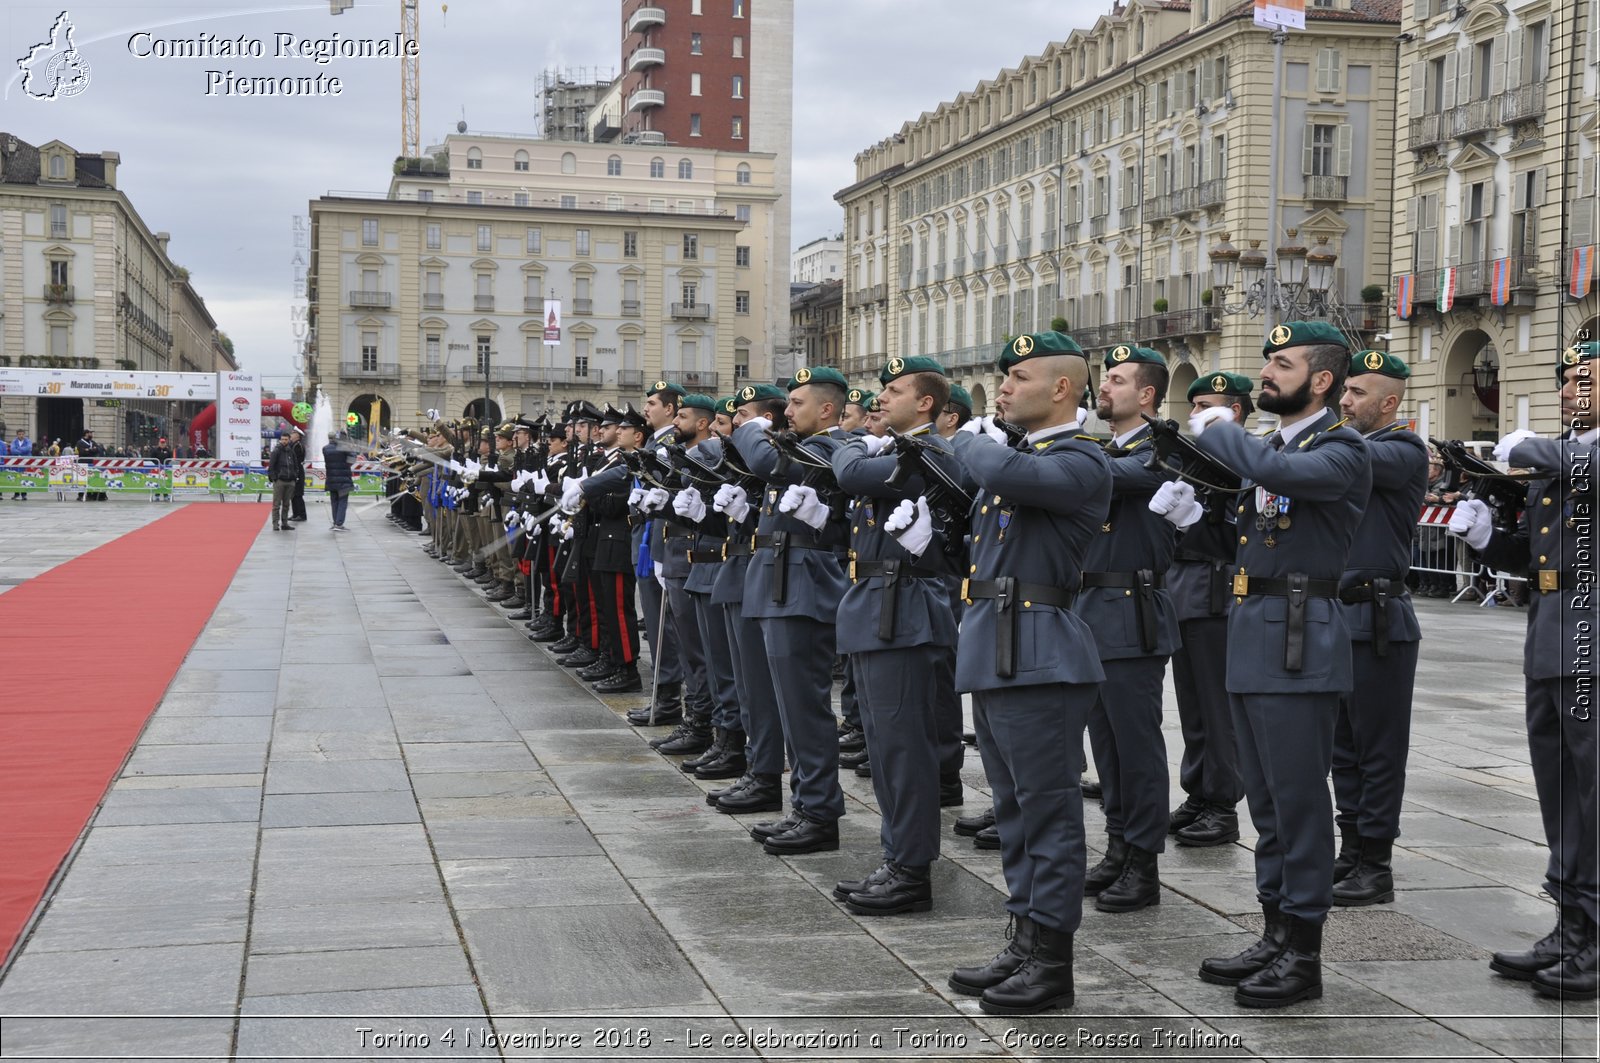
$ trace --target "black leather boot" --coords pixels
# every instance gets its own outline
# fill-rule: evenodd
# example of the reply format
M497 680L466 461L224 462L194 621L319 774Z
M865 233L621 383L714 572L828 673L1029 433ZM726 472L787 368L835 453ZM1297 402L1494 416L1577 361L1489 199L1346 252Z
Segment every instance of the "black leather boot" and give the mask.
M1589 923L1589 941L1574 955L1557 964L1538 971L1532 978L1533 987L1540 995L1565 1000L1594 1000L1597 995L1597 952L1594 923Z
M658 683L654 689L651 703L628 712L628 722L635 726L648 726L651 706L656 708L656 725L677 724L682 718L681 683Z
M727 732L722 728L713 726L711 744L703 751L680 762L679 767L683 772L692 774L703 763L719 757L723 751L723 746Z
M890 861L886 860L879 867L862 879L854 880L839 880L832 891L834 899L844 902L850 894L864 890L888 880L893 873L893 867Z
M987 965L956 968L947 981L951 989L963 995L979 996L986 990L1005 981L1021 967L1033 950L1036 925L1025 916L1013 916L1006 930L1007 944Z
M1073 954L1073 938L1071 934L1038 925L1032 950L1026 961L1006 980L985 990L980 997L979 1008L990 1015L1027 1015L1058 1007L1070 1007L1074 1001L1072 970Z
M759 773L753 775L751 784L719 797L714 806L717 811L726 814L749 814L779 811L785 806L780 774Z
M911 912L930 911L933 906L933 895L928 865L914 867L892 862L892 873L886 880L868 885L864 889L849 893L845 904L855 915L882 916Z
M716 759L702 762L695 772L696 778L707 780L716 780L740 777L747 771L748 765L746 754L746 733L742 730L726 730L724 738L722 754Z
M578 670L577 676L587 682L595 682L606 678L618 671L618 666L610 660L609 656L600 656L593 663Z
M858 777L868 778L872 777L872 771L870 758L856 765L854 769L854 774Z
M964 804L964 794L961 776L957 773L950 776L941 776L939 790L939 807L956 807Z
M513 599L505 603L501 607L515 610L507 615L507 619L513 621L530 621L533 615L531 607L525 600Z
M766 852L773 855L795 855L838 850L839 844L837 821L819 821L800 817L796 825L788 830L770 835L765 839L763 846Z
M1354 871L1361 858L1362 840L1355 825L1341 825L1339 829L1341 836L1341 844L1333 866L1333 882L1336 884Z
M1276 903L1263 903L1265 926L1263 936L1248 948L1233 956L1202 959L1198 976L1208 983L1233 986L1269 965L1283 948L1287 939L1287 925Z
M971 816L958 817L953 824L953 832L960 836L974 836L984 829L995 826L995 814L992 806Z
M570 637L564 631L559 622L530 630L530 634L534 642L549 644L552 650Z
M791 809L785 816L777 820L765 821L759 821L749 828L750 836L760 842L764 842L767 838L788 831L802 822L802 818L798 812Z
M742 790L755 782L756 776L752 773L747 772L733 781L730 785L709 790L706 794L706 803L714 807L722 797L728 796Z
M1100 782L1095 779L1084 778L1080 780L1081 795L1086 799L1099 800L1103 799L1103 789Z
M486 596L486 600L497 604L509 602L515 597L515 592L510 582L494 582Z
M869 753L864 747L850 752L841 752L838 761L841 768L853 769L868 762Z
M1333 905L1358 907L1391 902L1395 899L1392 871L1392 839L1364 838L1360 838L1360 858L1354 870L1342 879L1336 879L1333 888L1332 901Z
M1119 877L1128 858L1129 848L1122 837L1108 834L1106 853L1102 860L1086 873L1084 889L1085 896L1096 896L1115 881Z
M977 832L973 837L973 848L980 850L999 851L1002 846L997 826L991 825Z
M1206 806L1205 802L1190 794L1180 805L1173 809L1169 816L1168 834L1173 834L1196 821Z
M1176 831L1175 839L1178 844L1189 847L1211 847L1230 843L1239 839L1238 815L1233 808L1208 803L1197 818L1186 826Z
M648 745L665 755L680 756L705 752L712 745L712 729L707 719L686 714L683 721L675 731L664 738L651 740Z
M1560 907L1557 922L1551 932L1527 950L1518 952L1507 951L1494 953L1490 963L1491 969L1506 977L1521 981L1531 981L1537 972L1560 964L1580 951L1586 943L1587 917L1582 908L1574 905Z
M865 741L864 730L860 727L847 724L839 729L839 752L844 753L858 751L865 747Z
M576 634L568 634L552 642L549 648L552 653L562 656L575 652L580 648L581 643Z
M1159 904L1160 900L1160 888L1157 853L1128 844L1128 857L1118 878L1098 894L1095 903L1096 910L1115 913L1128 912Z
M1309 999L1319 999L1322 995L1320 960L1322 925L1290 916L1284 918L1288 928L1285 945L1269 965L1238 983L1234 996L1235 1003L1242 1007L1261 1008L1281 1007Z
M586 646L581 646L571 653L558 659L557 663L564 667L581 669L589 666L599 660L598 652Z
M621 667L603 680L595 684L593 688L596 693L607 695L636 692L642 690L642 679L635 663Z

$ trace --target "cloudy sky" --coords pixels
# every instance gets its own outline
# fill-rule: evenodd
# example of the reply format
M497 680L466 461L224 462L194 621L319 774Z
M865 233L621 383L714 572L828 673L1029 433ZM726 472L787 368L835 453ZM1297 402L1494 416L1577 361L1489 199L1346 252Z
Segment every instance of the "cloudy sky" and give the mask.
M307 201L332 190L382 192L401 141L398 60L336 59L326 65L272 55L275 34L369 38L393 35L399 26L399 0L363 0L341 16L329 16L326 0L305 4L219 0L189 4L69 3L77 48L91 68L90 87L74 98L41 103L22 93L16 61L46 37L63 5L6 0L0 13L0 129L36 145L59 138L82 152L120 151L119 183L151 230L171 232L171 257L185 267L245 365L265 373L268 386L286 390L292 381L293 218L307 212ZM796 0L793 239L799 244L843 227L833 193L853 180L853 156L910 119L1093 20L1110 5L1092 0ZM620 62L620 0L421 0L421 131L424 145L439 142L461 117L481 131L533 132L537 74L549 66L614 70ZM297 99L207 95L207 70L231 70L245 77L334 75L344 83L341 96ZM142 30L161 38L249 37L265 42L265 58L136 58L129 39Z

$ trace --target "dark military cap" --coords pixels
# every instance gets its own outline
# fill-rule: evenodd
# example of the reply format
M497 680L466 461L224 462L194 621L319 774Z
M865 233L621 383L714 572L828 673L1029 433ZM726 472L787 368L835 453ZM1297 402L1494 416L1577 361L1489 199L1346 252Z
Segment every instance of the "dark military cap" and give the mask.
M535 434L539 432L541 425L523 415L513 419L510 423L514 432L520 430Z
M1277 325L1271 331L1263 347L1264 357L1282 349L1302 346L1328 344L1348 348L1348 342L1340 331L1324 321L1294 321Z
M1389 353L1372 349L1367 349L1353 354L1347 376L1351 377L1373 373L1401 380L1410 379L1410 368L1398 357Z
M715 413L731 417L735 410L737 405L737 399L733 396L726 396L716 400L715 407Z
M688 395L685 388L678 384L669 382L664 379L657 379L652 386L647 389L644 394L646 398L662 393L673 394L679 402Z
M620 414L619 424L624 427L628 427L643 431L648 431L648 423L643 413L635 409L631 404L627 404Z
M575 402L569 414L569 419L575 422L586 422L599 423L602 418L601 410L588 400L580 400Z
M1107 352L1104 362L1105 369L1131 362L1167 366L1164 357L1156 350L1145 347L1123 344L1115 347Z
M944 375L946 370L935 359L925 356L915 356L907 358L892 358L879 373L880 385L885 385L903 375L928 372Z
M1019 335L1006 344L998 360L997 367L1000 372L1005 372L1013 365L1028 358L1064 355L1071 355L1088 359L1081 348L1067 333L1048 331L1043 333Z
M864 408L868 408L876 396L875 392L865 390L861 388L852 388L847 391L847 404L858 405Z
M1600 341L1589 341L1575 344L1563 351L1557 360L1555 369L1558 382L1565 383L1565 374L1566 370L1585 361L1600 359Z
M603 411L600 420L600 424L622 424L623 411L608 402Z
M681 405L702 410L713 416L717 411L717 402L712 396L696 393L692 393L685 396L682 400Z
M744 405L749 402L761 400L770 400L785 401L787 397L783 390L774 385L764 384L747 385L734 396L735 407Z
M839 371L830 367L807 368L801 367L787 385L787 390L792 391L800 387L814 383L821 384L833 384L848 392L849 386L847 380Z
M962 386L951 384L949 402L965 409L970 415L973 411L973 402L970 392Z
M1199 394L1212 394L1249 398L1252 391L1252 383L1248 378L1240 374L1218 371L1200 377L1190 385L1187 394L1187 399L1192 402Z

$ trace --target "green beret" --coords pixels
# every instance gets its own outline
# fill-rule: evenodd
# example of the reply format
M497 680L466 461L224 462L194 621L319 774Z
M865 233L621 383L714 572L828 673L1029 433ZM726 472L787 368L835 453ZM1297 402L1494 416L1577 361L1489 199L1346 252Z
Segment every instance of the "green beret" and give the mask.
M930 372L944 375L945 371L942 365L933 358L925 356L916 356L908 358L892 358L879 373L880 385L885 385L901 376L909 374Z
M1351 377L1374 373L1401 380L1409 380L1410 372L1409 367L1398 357L1389 353L1372 349L1367 349L1353 354L1347 376Z
M732 417L738 401L732 396L726 396L716 400L715 407L715 413Z
M1264 357L1282 349L1308 345L1332 344L1348 349L1348 342L1340 331L1324 321L1294 321L1277 325L1271 331L1263 347Z
M1219 371L1202 376L1191 384L1187 393L1187 399L1192 402L1199 394L1215 394L1248 398L1253 390L1251 380L1240 374Z
M752 401L765 401L769 400L786 401L786 392L774 385L765 383L744 386L733 398L733 403L736 408Z
M1105 357L1104 365L1107 369L1130 362L1152 364L1166 367L1165 359L1158 351L1145 347L1123 344L1115 347L1108 351Z
M802 366L788 383L787 390L791 392L799 387L814 383L821 384L832 384L847 392L849 388L847 379L838 370L828 367L808 368Z
M717 411L717 402L712 396L696 393L692 393L685 396L681 401L680 405L700 409L713 416Z
M876 397L876 393L859 388L852 388L847 391L847 404L857 405L867 409Z
M969 391L962 386L953 384L950 389L950 402L963 408L970 414L973 412L973 402Z
M1014 338L1005 346L998 360L997 367L1000 372L1005 372L1014 364L1031 357L1070 355L1088 359L1081 348L1067 333L1050 331L1041 333L1020 335Z
M1600 359L1600 341L1589 341L1575 344L1562 352L1557 361L1555 369L1558 382L1565 384L1565 374L1566 370L1585 361Z
M663 379L658 379L644 394L646 398L662 393L672 394L680 401L688 395L685 388L678 384L669 382Z

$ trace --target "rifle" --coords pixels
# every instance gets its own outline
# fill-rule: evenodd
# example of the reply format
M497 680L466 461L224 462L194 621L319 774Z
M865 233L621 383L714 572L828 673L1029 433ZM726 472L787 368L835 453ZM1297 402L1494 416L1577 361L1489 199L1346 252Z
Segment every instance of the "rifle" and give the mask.
M1442 441L1430 437L1429 442L1440 456L1444 466L1466 477L1470 482L1467 494L1486 503L1491 510L1493 523L1497 530L1515 532L1518 525L1518 515L1526 499L1527 483L1533 474L1515 474L1502 471L1478 457L1459 440Z
M1027 429L1005 420L996 415L990 419L993 426L1005 434L1008 446L1016 448L1025 440L1028 434Z
M1166 471L1195 486L1197 495L1242 493L1242 476L1199 449L1192 440L1181 435L1177 422L1141 414L1150 427L1153 446L1147 467Z
M801 484L815 490L820 502L829 508L831 519L842 518L851 498L839 486L829 461L804 447L798 434L791 431L774 431L769 429L764 432L779 456L774 474L781 479L786 477L790 464L802 467Z
M684 444L676 443L667 448L667 461L681 484L698 492L709 507L718 487L731 481L722 472L706 465L688 453L688 449ZM725 449L732 443L724 443Z
M934 457L942 452L924 438L899 434L889 428L887 432L895 449L896 466L884 483L891 487L900 488L919 476L923 485L923 494L933 517L945 529L944 546L947 553L954 555L960 552L969 527L971 511L976 500Z
M764 482L750 470L730 438L725 438L722 442L720 459L714 467L706 467L709 473L721 477L723 482L732 484L744 490L748 497L758 500L765 487Z

